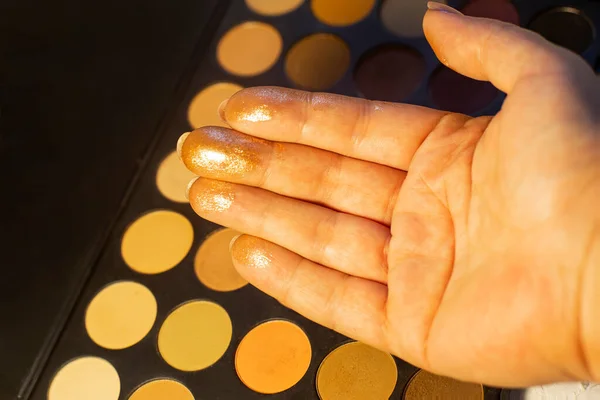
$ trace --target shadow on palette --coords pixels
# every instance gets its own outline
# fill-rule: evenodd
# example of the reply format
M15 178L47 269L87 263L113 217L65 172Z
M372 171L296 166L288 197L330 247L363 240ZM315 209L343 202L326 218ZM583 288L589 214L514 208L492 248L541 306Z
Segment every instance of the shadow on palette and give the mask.
M199 39L207 44L206 53L194 60L187 96L162 134L162 139L149 156L152 160L136 184L125 209L48 359L30 398L55 400L254 399L264 398L342 400L415 399L542 399L548 391L506 391L433 375L388 354L352 340L308 320L255 289L236 273L229 256L229 243L238 233L198 218L186 203L185 188L193 175L184 168L174 150L180 133L205 125L224 126L217 113L218 104L246 86L272 85L330 92L376 100L405 102L478 116L497 113L506 97L489 83L470 80L441 65L424 38L420 22L426 10L425 0L224 0L214 16L220 22ZM533 29L554 42L575 51L597 69L600 44L595 32L600 28L600 3L591 1L521 0L448 1L468 15L494 18Z

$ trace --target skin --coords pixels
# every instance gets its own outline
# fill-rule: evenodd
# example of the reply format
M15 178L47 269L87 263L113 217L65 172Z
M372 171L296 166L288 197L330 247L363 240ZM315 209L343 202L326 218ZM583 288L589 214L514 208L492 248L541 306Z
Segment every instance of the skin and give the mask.
M233 129L204 127L191 133L180 146L182 161L200 177L189 188L190 204L201 217L246 233L232 243L232 256L239 273L255 286L306 317L346 335L396 355L417 366L458 379L504 386L523 386L559 381L600 379L600 327L597 316L600 294L600 87L591 69L576 55L552 45L531 32L498 22L429 10L424 21L426 36L441 61L451 68L474 79L487 80L509 95L499 115L476 118L418 107L278 88L250 88L237 93L221 108L223 118ZM235 161L235 166L209 164L202 156L207 149L225 149L215 162ZM221 147L215 140L239 145Z

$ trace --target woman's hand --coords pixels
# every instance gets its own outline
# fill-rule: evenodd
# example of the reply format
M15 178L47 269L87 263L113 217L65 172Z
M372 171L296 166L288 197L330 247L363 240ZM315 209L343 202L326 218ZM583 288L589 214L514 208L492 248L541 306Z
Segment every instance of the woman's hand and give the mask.
M475 79L488 80L509 96L498 116L475 118L409 105L387 103L278 88L250 88L237 93L223 107L222 116L232 129L206 127L195 131L180 142L180 155L189 169L201 176L189 189L189 199L195 211L204 218L246 233L231 246L235 267L250 283L312 320L398 356L422 368L460 379L505 386L538 384L556 380L600 378L600 86L590 68L576 55L550 44L537 35L499 22L430 10L425 19L426 34L437 55L447 66Z

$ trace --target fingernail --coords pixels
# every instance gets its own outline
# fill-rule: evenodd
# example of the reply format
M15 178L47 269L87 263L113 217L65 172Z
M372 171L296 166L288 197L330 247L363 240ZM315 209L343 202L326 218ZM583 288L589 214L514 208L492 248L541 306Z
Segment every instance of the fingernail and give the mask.
M182 148L185 141L191 132L187 132L183 134L182 134L179 139L178 139L176 148L179 158L181 158L182 154Z
M229 248L229 252L231 252L232 247L237 239L241 236L241 235L242 234L238 235L232 238L231 242L230 240Z
M185 195L186 198L189 202L189 194L190 190L193 185L199 178L200 177L195 177L197 178L193 178L188 184L186 188Z
M226 122L225 113L225 108L227 104L229 99L225 99L225 100L221 102L218 108L218 112L220 117L223 121L224 122Z
M463 15L462 13L454 8L442 3L437 2L433 1L429 1L427 5L428 9L431 11L439 11L457 15Z

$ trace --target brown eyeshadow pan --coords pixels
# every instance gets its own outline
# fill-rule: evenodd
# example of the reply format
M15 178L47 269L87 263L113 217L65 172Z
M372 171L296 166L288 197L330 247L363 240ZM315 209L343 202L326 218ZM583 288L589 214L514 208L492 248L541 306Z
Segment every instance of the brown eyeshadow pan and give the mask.
M405 390L403 397L404 400L443 399L480 400L484 400L484 393L482 385L478 384L463 382L449 378L433 374L423 370L419 370L410 380Z
M311 0L311 7L315 17L324 23L333 26L340 27L354 24L365 18L371 11L375 4L376 0Z
M540 34L550 41L556 44L579 54L588 49L595 39L595 31L592 23L588 17L579 9L572 7L558 7L543 12L534 17L528 25L528 29L532 30Z
M393 44L380 46L370 51L361 58L354 74L354 78L359 91L366 99L399 102L407 99L421 84L425 75L425 60L419 52L409 46Z
M306 37L294 44L287 54L285 62L285 71L287 75L297 87L312 90L326 90L333 86L346 72L350 64L350 51L347 45L342 39L335 35L327 33L318 33Z

